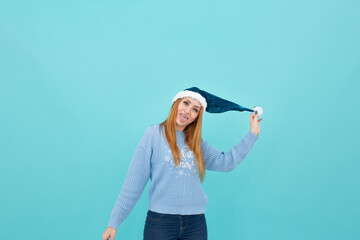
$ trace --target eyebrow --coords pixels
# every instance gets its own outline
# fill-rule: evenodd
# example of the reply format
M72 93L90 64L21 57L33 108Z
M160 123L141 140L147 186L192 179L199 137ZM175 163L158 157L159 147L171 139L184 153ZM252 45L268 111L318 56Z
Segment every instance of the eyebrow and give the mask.
M199 108L201 108L199 106L195 105L193 106ZM186 99L185 100L190 102L191 104L191 101L187 99Z

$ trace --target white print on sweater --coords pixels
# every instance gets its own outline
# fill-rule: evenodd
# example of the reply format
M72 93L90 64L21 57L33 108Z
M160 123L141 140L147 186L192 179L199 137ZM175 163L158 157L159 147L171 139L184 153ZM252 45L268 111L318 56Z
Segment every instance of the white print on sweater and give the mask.
M183 147L179 148L181 156L180 165L176 166L170 149L167 145L166 147L166 156L165 154L163 165L167 164L166 165L168 169L170 174L175 173L175 177L184 176L188 176L193 175L198 176L197 166L195 161L193 152L187 148L187 149Z

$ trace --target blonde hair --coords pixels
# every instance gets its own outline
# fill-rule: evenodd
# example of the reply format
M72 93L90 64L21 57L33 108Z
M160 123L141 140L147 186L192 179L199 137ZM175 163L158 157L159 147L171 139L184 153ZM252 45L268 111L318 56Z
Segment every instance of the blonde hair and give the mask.
M201 149L201 140L202 118L204 109L201 106L198 116L192 123L187 125L184 130L185 134L185 144L189 146L190 149L194 154L198 168L200 181L203 182L205 178L206 171L203 156ZM176 166L180 165L181 155L179 150L177 146L176 137L176 122L178 110L178 107L182 99L177 99L173 104L170 110L168 117L164 122L160 123L160 130L164 128L167 141L171 150L174 160Z

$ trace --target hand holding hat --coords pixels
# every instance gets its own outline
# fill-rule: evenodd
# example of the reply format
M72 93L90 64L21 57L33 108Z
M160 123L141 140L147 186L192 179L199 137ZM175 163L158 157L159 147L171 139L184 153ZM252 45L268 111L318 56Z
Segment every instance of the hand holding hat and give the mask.
M262 115L263 111L261 107L255 107L253 108L254 112L255 113L251 113L250 116L250 131L254 133L257 137L259 135L260 129L260 125L259 123L263 120L261 119L257 119Z

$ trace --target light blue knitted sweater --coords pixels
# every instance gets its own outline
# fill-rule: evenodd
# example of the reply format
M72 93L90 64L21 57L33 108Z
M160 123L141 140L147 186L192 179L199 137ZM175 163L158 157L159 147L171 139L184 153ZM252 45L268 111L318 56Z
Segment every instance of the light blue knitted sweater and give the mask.
M164 129L160 134L159 124L155 124L147 128L133 155L123 186L113 208L108 226L117 229L122 222L127 218L134 206L141 196L145 186L150 178L151 183L148 195L149 199L149 205L148 209L155 212L171 214L180 214L184 215L205 213L207 201L207 197L202 188L195 158L193 153L185 143L185 133L180 131L176 131L177 143L182 157L180 166L175 166L171 151L165 137ZM249 153L258 137L253 133L250 130L241 141L228 152L219 151L203 139L201 143L206 170L221 171L225 172L233 170Z

